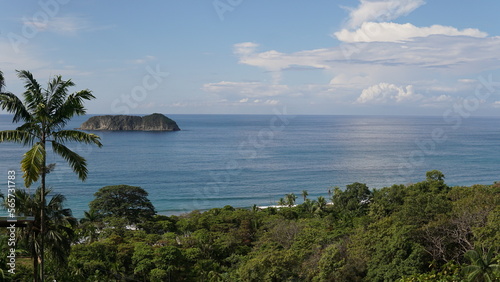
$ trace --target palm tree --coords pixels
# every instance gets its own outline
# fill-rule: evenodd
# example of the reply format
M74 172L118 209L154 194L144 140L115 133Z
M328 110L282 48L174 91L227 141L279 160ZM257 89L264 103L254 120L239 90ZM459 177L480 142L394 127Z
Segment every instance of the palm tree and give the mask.
M285 206L286 204L285 200L282 198L280 198L277 204L280 206Z
M474 250L470 250L466 252L464 256L470 260L471 264L463 268L463 272L467 275L467 281L497 281L494 279L500 277L500 264L494 264L493 257L494 251L491 247L486 254L479 247Z
M294 206L295 202L297 198L297 196L293 193L289 194L286 194L285 196L286 200L286 204L290 207Z
M315 205L315 201L311 201L310 199L306 199L302 205L306 211L312 213L313 211L313 209Z
M16 215L18 216L35 214L34 221L28 223L26 227L21 229L19 238L24 244L26 248L33 258L34 277L37 277L37 270L40 262L39 258L41 238L43 237L47 253L58 265L64 265L69 254L72 240L74 234L73 229L77 224L77 220L73 217L70 209L64 209L63 204L65 197L60 194L53 195L44 208L46 233L41 234L41 214L40 209L42 209L44 200L51 191L48 188L43 195L40 186L32 196L23 190L16 190L15 195L17 207L16 208Z
M82 235L86 238L83 239L88 239L89 243L90 243L94 242L97 238L100 230L104 227L103 218L102 214L101 214L94 209L89 210L91 211L84 211L84 216L85 217L80 220L80 226L82 231Z
M301 194L302 194L304 202L306 201L308 195L309 195L307 190L303 190Z
M316 203L316 209L317 207L316 211L320 212L324 210L327 204L326 200L323 196L319 196Z
M72 169L82 181L86 179L88 172L85 159L65 146L65 142L82 142L88 144L94 144L101 147L100 138L96 135L74 130L63 130L69 120L76 115L83 115L87 112L83 105L84 100L90 100L95 98L88 89L69 94L67 89L75 85L71 80L62 80L60 75L49 81L47 88L44 90L29 71L17 71L18 77L24 81L26 90L23 94L24 101L12 93L0 92L0 108L14 114L13 123L25 122L15 130L0 131L0 142L14 142L32 146L22 157L21 165L25 186L29 187L40 179L41 185L41 205L45 206L46 175L50 170L46 163L46 144L50 143L53 151L67 161ZM40 217L40 252L36 254L40 262L39 276L35 276L35 281L44 281L44 240L47 231L45 224L45 208L40 208Z

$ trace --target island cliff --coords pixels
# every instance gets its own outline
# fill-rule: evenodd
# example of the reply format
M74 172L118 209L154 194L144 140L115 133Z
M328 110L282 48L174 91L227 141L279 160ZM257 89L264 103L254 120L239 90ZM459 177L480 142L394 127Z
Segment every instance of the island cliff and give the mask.
M80 126L80 130L93 130L116 131L179 131L180 129L175 121L161 114L155 113L142 117L138 116L118 115L95 116L90 118Z

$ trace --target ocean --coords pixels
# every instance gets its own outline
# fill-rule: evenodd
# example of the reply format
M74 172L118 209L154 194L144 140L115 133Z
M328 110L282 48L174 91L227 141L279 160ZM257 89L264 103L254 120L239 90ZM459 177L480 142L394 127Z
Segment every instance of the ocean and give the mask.
M167 115L177 122L182 130L177 132L93 132L102 137L103 148L78 144L67 145L88 160L89 178L82 183L61 158L51 154L47 162L56 164L56 169L47 176L47 183L54 193L66 195L66 206L71 208L76 217L81 217L98 189L108 185L127 184L144 188L159 214L171 215L229 205L236 207L266 206L273 205L287 193L295 193L300 199L301 190L308 190L309 198L328 197L328 190L335 186L343 187L354 182L366 183L370 188L380 188L394 184L408 184L425 180L426 171L436 169L443 172L449 185L491 184L500 179L500 117L471 117L458 120L446 120L441 117L386 116L290 116L277 113L273 115ZM16 187L24 190L19 163L26 148L16 144L1 143L0 150L0 191L6 195L8 170L17 171ZM10 115L0 115L0 130L14 129ZM78 128L89 116L75 117L66 127ZM33 191L38 185L32 185L29 190Z

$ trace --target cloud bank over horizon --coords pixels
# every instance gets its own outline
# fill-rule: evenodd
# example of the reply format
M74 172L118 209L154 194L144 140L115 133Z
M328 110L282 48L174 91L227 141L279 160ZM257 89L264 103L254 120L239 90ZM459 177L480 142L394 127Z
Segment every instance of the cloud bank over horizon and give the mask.
M205 85L204 91L215 93L222 92L214 86L231 85L231 93L249 93L248 97L268 96L279 93L282 97L300 94L312 100L325 98L342 105L398 105L405 104L423 108L445 106L462 99L462 96L472 92L477 85L477 76L481 73L499 69L500 37L489 37L487 33L475 28L458 29L452 26L434 25L426 27L419 27L409 23L387 22L409 14L426 3L418 0L397 1L393 0L381 1L360 0L359 6L355 8L344 8L350 12L342 29L331 34L342 43L334 47L303 50L294 52L281 52L277 50L259 50L262 46L257 42L241 42L233 45L233 51L240 64L260 68L270 75L268 83L254 82L250 84L224 81ZM299 68L304 71L321 72L323 76L331 76L323 85L300 84L286 77ZM490 107L498 105L490 102Z

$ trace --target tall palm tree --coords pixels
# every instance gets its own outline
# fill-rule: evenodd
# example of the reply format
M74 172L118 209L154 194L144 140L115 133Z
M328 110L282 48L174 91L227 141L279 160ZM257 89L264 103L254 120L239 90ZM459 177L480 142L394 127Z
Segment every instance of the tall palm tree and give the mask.
M36 81L31 73L23 70L18 72L18 77L24 81L26 90L23 94L24 101L12 93L0 92L0 108L14 114L13 123L24 122L16 130L0 131L0 142L14 142L32 146L22 157L21 165L25 186L29 187L40 179L41 187L41 205L45 206L46 175L49 171L46 161L46 147L47 143L51 144L53 152L67 161L72 169L83 182L87 177L88 171L85 159L65 146L65 142L82 142L88 144L94 144L101 147L100 138L96 135L74 130L63 130L69 120L76 115L83 115L87 112L83 104L85 100L90 100L95 98L89 90L83 90L70 94L67 89L75 85L71 80L63 80L61 76L57 76L50 81L45 89ZM40 261L39 275L35 277L35 281L44 281L44 239L46 234L45 217L45 208L40 208L40 229L41 237L38 257Z
M281 197L277 203L279 206L285 206L286 204L285 200L282 198Z
M467 281L496 281L495 277L496 278L500 278L500 264L494 264L494 259L493 255L494 253L494 249L490 248L487 253L484 253L482 249L477 248L474 250L470 250L466 252L464 256L470 260L471 264L463 269L463 271L467 276Z
M308 194L309 195L307 190L303 190L301 194L303 197L303 201L305 202L307 198Z
M295 200L296 202L297 196L293 193L289 194L286 194L285 196L287 205L290 207L294 206L295 204Z
M84 211L84 217L80 221L81 234L84 238L83 239L91 243L96 240L101 229L104 228L103 216L99 212L94 209L89 210L91 211Z
M64 209L63 204L65 197L60 194L53 195L44 208L46 233L41 234L41 215L42 203L51 190L47 189L43 195L40 186L32 196L23 190L16 190L15 194L16 202L16 215L18 216L35 214L34 221L27 224L26 228L18 229L20 233L19 239L24 243L27 250L33 258L34 277L38 276L37 270L40 262L39 257L41 239L43 236L48 255L59 265L64 265L69 254L71 246L72 238L74 234L73 229L77 225L77 220L73 217L70 209Z
M315 201L311 201L310 199L306 199L303 203L302 205L306 211L312 213L314 210L316 203L315 205Z

